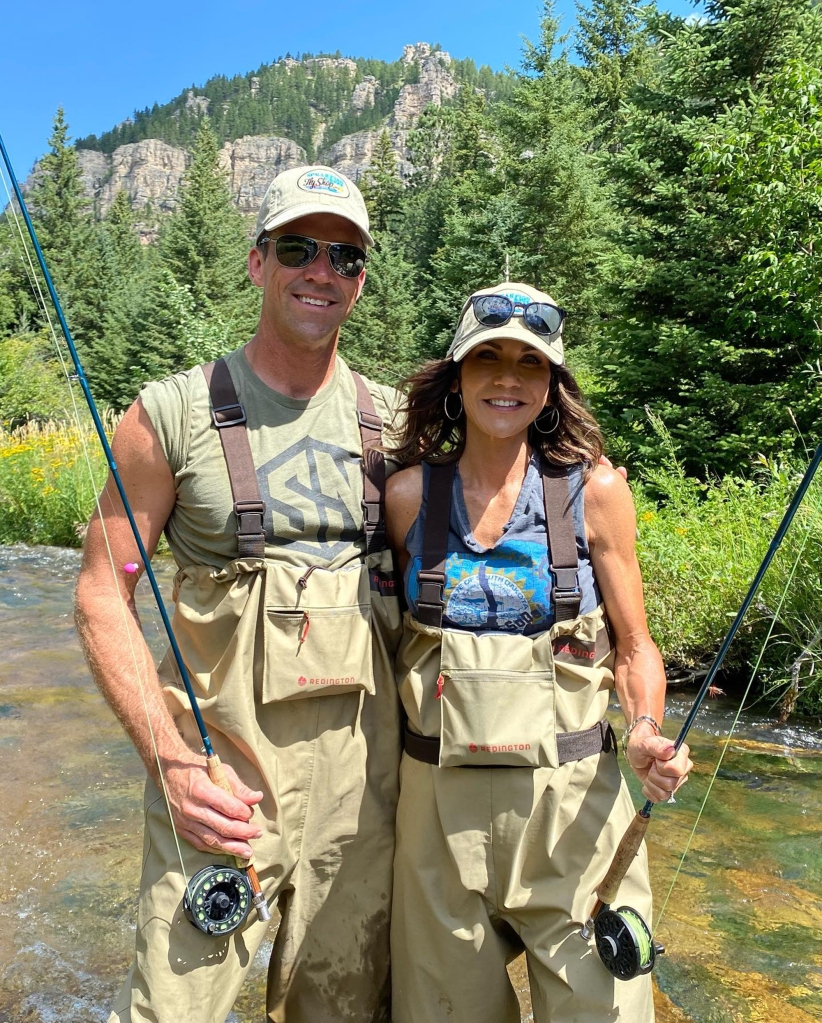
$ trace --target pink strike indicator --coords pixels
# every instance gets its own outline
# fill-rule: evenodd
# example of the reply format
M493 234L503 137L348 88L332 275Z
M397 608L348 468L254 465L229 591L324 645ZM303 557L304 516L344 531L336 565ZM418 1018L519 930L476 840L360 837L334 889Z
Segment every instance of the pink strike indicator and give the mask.
M123 566L123 570L128 574L132 574L136 573L139 569L139 564L135 563L128 563Z

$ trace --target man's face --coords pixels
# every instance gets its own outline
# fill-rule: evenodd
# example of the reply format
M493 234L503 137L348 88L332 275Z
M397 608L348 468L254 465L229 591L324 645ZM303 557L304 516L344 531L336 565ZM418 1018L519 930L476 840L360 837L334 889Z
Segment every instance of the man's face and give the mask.
M252 283L264 289L261 323L281 340L312 347L324 346L334 338L340 326L349 315L361 291L365 278L365 270L356 278L343 278L332 269L326 251L321 251L310 265L300 268L291 268L280 265L276 257L273 243L268 243L264 257L256 247L249 253L248 270ZM364 246L359 231L350 221L333 214L313 214L290 222L269 233L272 239L284 234L300 234L320 241L346 243Z

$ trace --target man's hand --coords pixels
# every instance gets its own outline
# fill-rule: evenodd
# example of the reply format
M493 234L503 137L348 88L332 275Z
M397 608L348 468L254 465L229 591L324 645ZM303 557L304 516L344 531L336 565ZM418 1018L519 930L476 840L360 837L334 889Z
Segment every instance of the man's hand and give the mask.
M607 466L609 468L614 469L612 462L605 455L601 455L599 459L599 464ZM613 470L621 475L627 482L627 467L621 466Z
M172 761L164 765L164 778L176 830L179 835L200 851L229 854L244 859L251 859L252 851L248 841L261 837L262 831L251 819L254 806L262 800L264 793L252 790L242 782L229 765L222 765L234 793L229 794L211 781L204 759L192 753L190 759Z
M673 742L668 738L651 734L639 735L634 731L629 738L626 750L626 754L629 764L643 784L642 791L646 798L655 803L664 802L686 782L693 765L689 757L689 747L684 743L676 754Z

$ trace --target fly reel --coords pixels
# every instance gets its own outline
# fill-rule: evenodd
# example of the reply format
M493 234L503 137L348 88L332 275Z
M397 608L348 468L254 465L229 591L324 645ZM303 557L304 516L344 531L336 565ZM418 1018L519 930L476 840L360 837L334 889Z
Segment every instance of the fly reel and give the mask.
M196 928L209 935L216 936L228 935L241 926L248 916L253 900L252 890L245 872L232 867L212 865L201 869L191 880L184 895L183 906L186 917Z
M615 910L604 907L595 918L594 929L596 948L602 963L611 974L621 980L629 980L648 973L654 968L656 957L665 951L664 946L654 941L650 929L638 912L626 905Z

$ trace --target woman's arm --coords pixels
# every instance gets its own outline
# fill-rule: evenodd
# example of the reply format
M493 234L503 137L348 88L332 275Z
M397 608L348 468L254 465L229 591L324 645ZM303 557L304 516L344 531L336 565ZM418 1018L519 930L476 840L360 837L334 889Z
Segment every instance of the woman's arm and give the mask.
M400 572L404 573L409 559L409 554L404 545L408 531L419 513L422 500L423 482L423 473L422 466L418 465L392 474L386 482L385 505L388 540L396 555Z
M664 713L665 677L661 656L648 631L640 571L635 550L636 518L630 489L622 476L608 467L599 464L585 487L585 521L593 570L602 595L615 644L615 684L621 707L629 725L645 714L661 724ZM685 744L675 756L673 743L665 737L657 736L651 723L643 720L631 732L626 751L629 764L643 783L643 795L655 802L664 801L685 782L692 765Z

